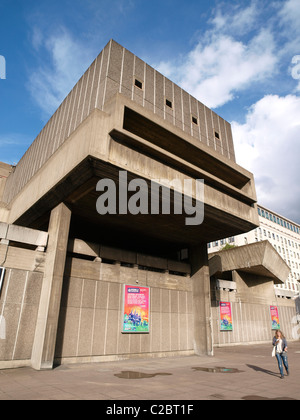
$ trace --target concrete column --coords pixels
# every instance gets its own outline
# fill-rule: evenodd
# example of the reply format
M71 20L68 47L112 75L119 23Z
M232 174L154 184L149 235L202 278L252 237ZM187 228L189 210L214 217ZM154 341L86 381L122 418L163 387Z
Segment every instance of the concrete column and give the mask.
M193 287L193 305L194 327L194 346L195 354L200 355L213 355L213 345L212 330L211 309L210 282L207 248L207 244L202 245L190 249L190 258L192 271L191 276Z
M53 368L54 354L56 341L57 329L60 307L62 287L65 265L71 216L71 211L67 208L65 204L61 203L51 213L49 227L49 237L45 267L43 282L36 328L31 361L33 368L39 370Z

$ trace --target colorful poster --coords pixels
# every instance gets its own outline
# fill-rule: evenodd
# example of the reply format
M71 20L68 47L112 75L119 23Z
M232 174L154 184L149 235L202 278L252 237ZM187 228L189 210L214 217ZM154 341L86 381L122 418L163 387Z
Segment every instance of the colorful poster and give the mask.
M150 304L150 289L147 287L134 286L128 285L124 285L124 299L123 303L124 307L123 309L122 332L125 333L149 333L149 326Z
M229 302L220 302L220 322L221 320L220 326L220 330L223 331L232 331L233 329L232 318L231 303Z
M272 330L279 330L280 328L279 320L278 309L276 306L270 306L271 319L272 325Z

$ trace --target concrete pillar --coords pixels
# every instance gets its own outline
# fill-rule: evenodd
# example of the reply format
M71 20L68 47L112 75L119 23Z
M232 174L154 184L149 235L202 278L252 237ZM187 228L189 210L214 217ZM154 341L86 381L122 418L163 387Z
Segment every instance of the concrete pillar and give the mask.
M59 314L60 309L61 295L65 265L68 241L71 216L71 211L67 208L65 204L61 203L51 213L49 227L49 237L44 275L35 334L31 362L33 368L38 370L47 369L52 369L53 365Z
M210 283L209 268L208 262L207 245L203 243L203 245L191 248L190 252L191 270L192 268L191 278L193 286L193 305L194 327L194 346L195 354L200 355L213 355L213 342L212 331L211 308Z

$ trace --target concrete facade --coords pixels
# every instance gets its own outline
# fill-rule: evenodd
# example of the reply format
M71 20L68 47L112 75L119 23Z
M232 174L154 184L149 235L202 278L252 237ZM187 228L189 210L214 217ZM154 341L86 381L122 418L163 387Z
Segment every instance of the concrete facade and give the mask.
M236 164L230 125L198 101L115 42L111 40L60 106L7 179L3 195L2 221L23 228L47 233L47 247L44 253L44 265L30 362L35 369L50 369L55 362L146 356L192 354L212 354L213 350L209 264L206 244L211 241L249 231L259 225L253 175ZM107 214L102 216L95 210L98 197L97 184L100 179L109 179L120 189L120 170L127 173L127 185L138 178L149 188L154 180L161 186L173 180L193 182L187 196L196 204L196 180L204 180L204 219L202 224L191 226L186 225L186 214L178 214L174 211L169 214ZM124 284L136 284L150 287L151 299L151 329L149 334L121 334L122 288ZM23 235L23 251L40 252L27 243ZM15 240L6 239L7 257ZM169 187L171 204L174 204L176 191ZM161 208L163 199L161 195L156 202Z
M13 171L14 169L11 165L1 162L0 163L0 221L5 222L6 222L9 214L9 212L6 207L8 206L3 202L4 187L5 189L6 182L9 176Z
M32 349L36 326L37 316L40 304L40 298L43 281L46 255L45 250L48 240L48 233L11 225L0 223L0 266L5 268L5 273L2 288L0 292L0 368L8 368L24 366L31 366L31 361Z
M264 241L212 254L209 257L211 281L213 340L215 347L230 345L257 343L271 341L274 334L271 327L270 305L278 308L280 327L289 341L297 339L292 329L297 325L295 301L278 299L275 293L274 284L283 283L289 271L288 266L268 241ZM220 331L220 313L219 306L220 302L230 302L231 306L233 322L233 331Z
M12 166L8 164L1 162L0 163L0 203L2 202L2 198L4 191L5 184L8 177L12 171Z

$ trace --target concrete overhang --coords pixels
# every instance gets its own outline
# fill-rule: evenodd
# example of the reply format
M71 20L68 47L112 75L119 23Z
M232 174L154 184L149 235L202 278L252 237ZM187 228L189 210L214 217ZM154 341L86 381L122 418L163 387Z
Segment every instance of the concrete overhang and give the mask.
M234 270L272 279L275 284L285 283L290 271L289 267L269 242L269 240L255 243L218 252L219 253L210 254L209 258L210 276L214 276L217 277L223 273Z
M73 220L82 220L81 225L95 225L111 234L122 235L135 235L145 242L146 238L173 243L177 246L190 246L238 234L252 230L259 225L253 175L235 163L223 157L166 121L121 95L117 94L105 106L104 111L94 110L47 161L9 204L10 210L9 222L41 229L46 222L50 212L59 202L64 202L72 208ZM128 171L128 182L137 177L146 181L149 186L152 179L204 179L204 222L198 226L185 226L186 215L110 215L100 216L96 211L96 202L99 195L96 191L97 182L103 178L113 179L118 187L119 170ZM26 155L22 160L22 165L26 167ZM194 192L190 195L195 199Z

